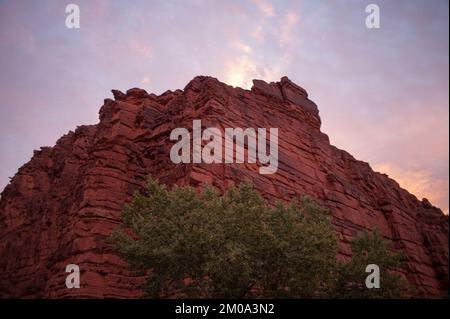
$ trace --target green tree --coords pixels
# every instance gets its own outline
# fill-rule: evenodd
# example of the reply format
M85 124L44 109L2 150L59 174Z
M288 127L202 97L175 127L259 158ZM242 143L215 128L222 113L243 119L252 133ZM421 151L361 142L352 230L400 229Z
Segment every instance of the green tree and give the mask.
M362 291L342 284L344 280L360 281L359 266L366 261L362 256L347 264L340 264L336 258L338 243L331 221L329 212L315 203L311 198L304 196L285 205L279 203L272 207L248 184L232 187L222 195L213 187L206 185L202 193L191 187L174 187L171 191L150 178L146 194L135 193L133 200L123 211L122 218L124 225L113 233L111 238L115 248L130 264L132 269L148 275L143 290L146 296L156 298L174 297L197 298L314 298L339 297L339 288L345 288L344 297L351 296L347 290L355 291L355 296ZM354 247L356 254L367 245L371 246L374 242L361 239ZM361 275L365 278L364 268Z
M411 285L406 282L396 270L404 269L404 263L405 259L403 253L393 253L379 231L375 230L371 234L365 231L360 234L351 240L352 256L351 261L339 264L339 274L334 289L334 296L338 298L404 298L413 295L415 291ZM380 288L366 289L365 280L368 275L366 272L366 265L374 264L378 266L380 271Z

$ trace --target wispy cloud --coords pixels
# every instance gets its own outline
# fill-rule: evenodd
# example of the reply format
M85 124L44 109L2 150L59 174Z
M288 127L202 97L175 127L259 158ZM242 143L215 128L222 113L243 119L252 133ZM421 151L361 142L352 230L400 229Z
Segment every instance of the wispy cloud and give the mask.
M281 32L279 42L279 44L281 48L285 48L288 46L293 46L294 44L294 40L296 35L298 35L299 29L297 33L295 29L297 27L299 20L299 14L296 12L288 12L285 16L285 18L281 26Z
M252 1L260 12L266 17L274 17L276 14L274 6L271 2L263 0L252 0Z

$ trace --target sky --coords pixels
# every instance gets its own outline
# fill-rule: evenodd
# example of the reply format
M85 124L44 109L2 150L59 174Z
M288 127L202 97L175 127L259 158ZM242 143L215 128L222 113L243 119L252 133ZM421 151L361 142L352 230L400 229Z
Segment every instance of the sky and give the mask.
M98 123L98 111L104 98L111 97L110 89L126 90L133 87L140 87L157 94L184 87L195 75L211 75L230 85L250 88L252 78L275 82L285 75L308 91L311 99L318 105L323 124L321 130L330 136L331 143L370 164L373 169L388 174L420 199L425 197L448 214L449 200L449 3L445 0L401 0L391 1L369 0L232 1L185 0L181 1L59 0L0 0L0 190L4 188L20 166L29 161L36 148L54 145L57 139L78 125ZM380 7L380 29L367 29L365 22L367 15L365 8L372 2ZM66 28L66 5L76 3L80 9L80 29Z

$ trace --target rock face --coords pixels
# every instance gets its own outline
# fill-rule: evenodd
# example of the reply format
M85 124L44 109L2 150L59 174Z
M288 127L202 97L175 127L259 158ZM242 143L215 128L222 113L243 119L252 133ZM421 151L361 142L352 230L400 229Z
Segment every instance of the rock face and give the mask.
M30 162L22 166L1 195L0 208L0 297L53 298L96 297L139 297L137 286L141 281L127 272L127 264L111 251L107 236L119 223L120 212L134 191L142 189L149 173L168 185L210 183L222 189L233 183L250 179L269 201L288 200L297 195L309 194L332 211L335 226L340 235L340 256L349 256L349 239L361 230L379 228L385 237L391 240L396 248L404 251L408 259L406 276L426 298L448 295L448 217L426 200L420 201L387 176L373 171L368 164L357 160L348 153L330 145L328 136L320 131L321 122L316 104L309 100L306 91L285 77L275 84L257 80L250 91L231 87L213 78L200 76L195 78L182 90L168 91L159 96L135 88L123 93L113 89L114 100L106 98L100 110L100 121L97 125L81 126L59 139L54 147L45 147L35 153ZM176 127L191 128L193 119L201 119L203 127L245 127L279 128L279 170L273 175L259 175L258 164L173 164L169 157L170 148L176 142L169 140L170 131ZM67 289L65 285L65 266L72 263L79 265L81 272L81 289Z

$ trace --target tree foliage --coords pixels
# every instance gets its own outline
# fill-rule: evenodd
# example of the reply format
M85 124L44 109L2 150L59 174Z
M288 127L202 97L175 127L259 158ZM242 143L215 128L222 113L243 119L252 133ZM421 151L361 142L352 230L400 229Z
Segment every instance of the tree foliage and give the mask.
M387 277L383 282L387 286L375 294L360 287L367 275L363 269L368 262L380 263L383 269L393 269L399 266L398 255L390 253L379 235L370 236L366 234L353 242L354 257L350 262L342 263L337 260L338 239L332 225L329 212L315 203L311 198L304 196L286 205L279 203L272 207L247 183L229 189L222 195L213 187L207 186L200 192L190 186L169 189L150 178L146 194L136 193L130 205L126 206L122 214L123 226L112 234L111 239L116 250L129 262L132 269L147 274L147 279L143 291L147 297L158 298L172 297L189 298L305 298L394 296L401 280L397 278L393 281Z
M388 244L382 237L381 233L377 230L370 233L364 231L356 237L351 240L352 256L350 261L343 263L339 263L339 274L335 284L334 293L336 297L343 298L403 298L411 295L415 293L413 287L402 278L399 273L392 270L400 270L404 268L404 255L401 253L392 253L389 248ZM380 289L367 289L365 282L367 276L366 267L372 264L378 265L380 272Z

